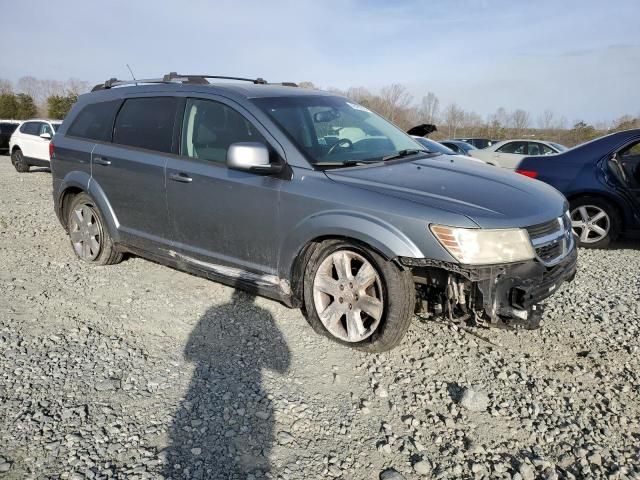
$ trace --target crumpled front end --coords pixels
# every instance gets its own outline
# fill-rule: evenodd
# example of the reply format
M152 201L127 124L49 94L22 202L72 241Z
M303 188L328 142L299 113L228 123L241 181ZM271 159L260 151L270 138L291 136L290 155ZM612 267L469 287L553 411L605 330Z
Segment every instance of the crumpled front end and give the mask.
M577 270L577 253L576 242L571 231L570 223L562 217L527 229L537 257L523 262L485 266L471 266L425 259L401 258L400 263L412 269L417 288L419 309L424 313L447 316L450 320L488 326L538 328L542 314L541 302L555 293L564 282L573 280Z

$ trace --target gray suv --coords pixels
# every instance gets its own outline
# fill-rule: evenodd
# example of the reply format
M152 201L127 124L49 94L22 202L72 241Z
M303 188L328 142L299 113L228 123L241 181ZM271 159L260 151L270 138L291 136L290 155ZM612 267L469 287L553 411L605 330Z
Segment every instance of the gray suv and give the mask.
M302 308L314 330L346 345L370 352L386 351L400 343L416 311L485 326L538 326L541 312L538 304L575 275L577 255L564 196L542 182L458 157L429 152L408 135L368 109L342 96L256 80L224 83L211 76L184 76L173 73L160 79L123 82L111 79L80 98L54 137L51 161L55 210L79 259L98 265L118 263L127 252L279 300L289 306Z

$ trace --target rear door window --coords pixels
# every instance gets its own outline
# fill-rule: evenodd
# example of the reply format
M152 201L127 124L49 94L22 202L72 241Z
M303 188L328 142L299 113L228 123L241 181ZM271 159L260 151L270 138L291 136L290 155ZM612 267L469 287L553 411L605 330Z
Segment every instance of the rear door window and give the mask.
M125 101L116 118L113 136L113 142L119 144L167 153L171 153L174 125L178 100L173 97L146 97L142 98L133 98Z
M25 122L20 128L20 132L26 134L31 135L35 135L35 136L39 135L40 127L41 129L42 122Z
M87 105L79 113L67 131L67 135L87 139L101 141L111 141L111 136L115 114L122 100L116 100L114 101L100 102Z
M527 154L527 142L510 142L497 149L497 152L503 153L516 154Z

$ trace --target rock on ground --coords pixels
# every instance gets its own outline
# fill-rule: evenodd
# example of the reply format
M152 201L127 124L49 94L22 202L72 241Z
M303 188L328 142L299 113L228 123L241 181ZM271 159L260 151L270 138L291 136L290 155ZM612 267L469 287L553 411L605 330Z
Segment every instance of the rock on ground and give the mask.
M379 478L422 478L413 466L426 457L432 462L431 477L441 479L477 478L612 479L638 478L640 425L640 244L626 241L607 251L581 250L579 271L574 282L563 286L546 303L542 327L535 331L509 331L466 328L416 318L401 346L385 354L365 355L331 342L313 332L299 311L132 256L116 266L94 267L75 260L68 239L52 211L50 173L38 168L28 174L17 174L6 157L0 157L0 454L1 480L31 478L92 479L122 478L223 479L274 479L342 478L352 480ZM459 399L459 386L479 387L490 399L474 396L484 411L470 411Z

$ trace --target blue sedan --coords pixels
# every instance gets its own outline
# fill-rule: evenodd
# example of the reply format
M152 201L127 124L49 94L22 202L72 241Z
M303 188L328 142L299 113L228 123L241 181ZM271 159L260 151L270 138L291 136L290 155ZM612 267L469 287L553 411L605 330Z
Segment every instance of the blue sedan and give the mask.
M560 154L549 156L526 157L521 162L516 171L522 174L550 184L564 194L570 202L570 214L574 232L579 239L579 244L584 247L600 248L605 247L619 235L632 236L640 236L640 128L611 134L578 146Z

